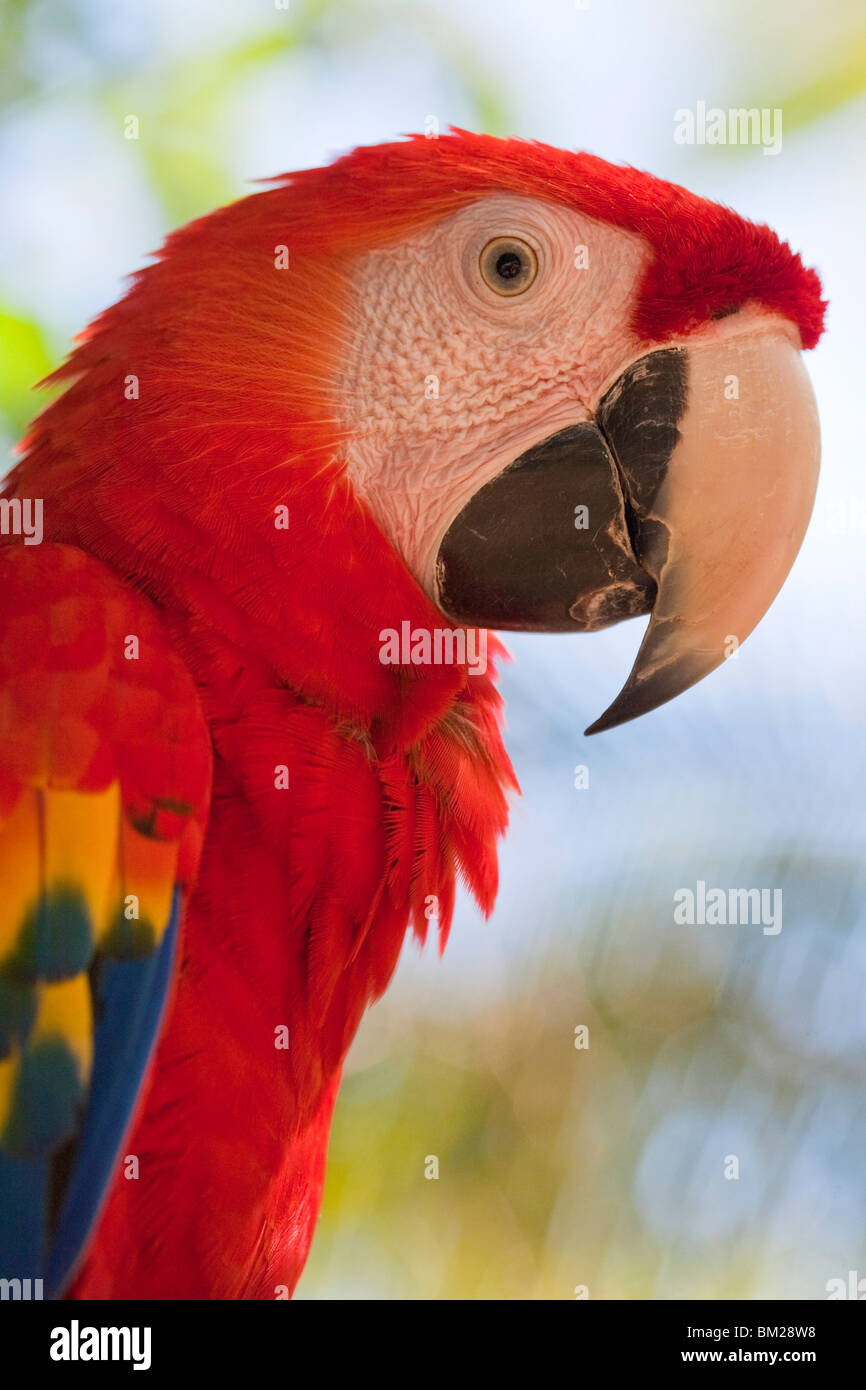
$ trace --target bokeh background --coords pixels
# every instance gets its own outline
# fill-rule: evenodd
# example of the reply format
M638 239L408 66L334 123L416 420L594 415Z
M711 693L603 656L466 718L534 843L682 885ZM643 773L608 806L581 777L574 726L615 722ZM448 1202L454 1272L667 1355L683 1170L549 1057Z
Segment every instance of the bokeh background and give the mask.
M388 996L369 1013L351 1054L336 1118L324 1209L301 1298L571 1299L582 1285L592 1298L826 1297L828 1279L866 1278L866 887L864 880L866 489L863 478L866 351L866 13L860 0L657 0L286 0L152 0L144 7L99 0L0 0L0 433L10 449L37 406L29 388L65 355L73 334L112 299L172 227L250 189L252 181L438 122L543 139L645 167L774 226L821 271L831 303L827 338L809 359L822 419L825 461L812 529L780 599L736 659L664 710L593 741L581 733L621 686L640 638L634 622L592 637L511 639L514 662L503 674L509 745L523 789L503 855L500 903L489 923L463 902L444 958L409 946ZM672 894L700 879L715 887L782 887L784 928L676 926ZM676 144L673 112L696 105L782 108L783 149ZM139 140L123 138L127 115L139 117ZM589 1027L589 1048L574 1048L579 1026ZM574 787L579 765L588 768L588 788Z

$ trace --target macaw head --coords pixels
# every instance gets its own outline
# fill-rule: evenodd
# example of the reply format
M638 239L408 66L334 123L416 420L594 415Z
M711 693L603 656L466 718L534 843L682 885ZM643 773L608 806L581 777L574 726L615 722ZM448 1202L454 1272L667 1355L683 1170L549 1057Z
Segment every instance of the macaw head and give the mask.
M366 727L413 686L412 673L384 671L375 657L378 630L391 618L517 630L587 632L641 614L651 619L621 695L590 730L606 729L664 703L711 671L749 634L775 597L803 539L816 487L819 447L816 407L800 354L820 337L824 312L819 279L769 228L636 170L538 144L455 132L353 151L325 168L297 173L176 233L126 297L98 321L59 375L72 383L38 423L29 447L62 516L64 488L77 517L56 533L98 549L166 598L187 555L193 583L231 590L287 684ZM164 525L189 522L164 583ZM274 531L272 513L281 501L291 508L291 531ZM452 698L453 676L441 672L427 683Z
M750 633L773 600L794 561L811 513L818 472L819 436L815 402L800 354L819 337L823 315L819 280L769 229L640 172L537 145L456 134L356 153L331 170L386 235L351 264L354 336L345 357L343 406L349 431L348 470L356 489L430 598L460 624L516 630L586 632L644 613L651 619L623 692L589 732L606 729L655 708L708 674Z

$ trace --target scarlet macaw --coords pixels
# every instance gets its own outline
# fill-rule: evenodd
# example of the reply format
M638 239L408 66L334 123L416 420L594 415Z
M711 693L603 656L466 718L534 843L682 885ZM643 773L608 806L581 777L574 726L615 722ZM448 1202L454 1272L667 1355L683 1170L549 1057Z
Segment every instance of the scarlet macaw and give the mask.
M806 528L818 472L818 419L799 351L818 342L824 311L818 278L768 229L650 175L542 145L457 132L358 150L327 167L294 174L177 232L120 302L100 316L54 379L66 389L37 419L5 491L7 531L27 498L44 500L44 543L8 534L0 551L0 1025L0 1275L45 1278L48 1292L82 1298L268 1298L290 1293L304 1264L321 1198L328 1131L342 1062L366 1006L386 988L409 923L423 940L432 906L444 943L459 876L489 914L497 888L496 847L516 782L502 743L494 673L454 644L465 627L587 632L639 613L652 616L630 679L596 731L652 709L707 674L756 624L783 582Z

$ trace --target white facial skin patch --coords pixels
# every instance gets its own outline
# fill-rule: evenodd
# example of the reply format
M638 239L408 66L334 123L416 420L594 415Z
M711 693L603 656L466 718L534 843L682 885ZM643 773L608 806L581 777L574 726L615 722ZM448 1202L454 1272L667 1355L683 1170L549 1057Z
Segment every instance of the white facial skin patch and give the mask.
M650 252L642 239L556 205L498 194L478 201L398 246L378 249L355 263L353 320L358 326L341 387L352 439L348 451L349 476L376 520L428 594L435 597L434 566L442 535L468 499L525 451L562 428L588 419L606 384L646 346L628 327ZM482 253L495 238L512 238L530 248L538 265L534 280L521 294L501 294L482 276Z

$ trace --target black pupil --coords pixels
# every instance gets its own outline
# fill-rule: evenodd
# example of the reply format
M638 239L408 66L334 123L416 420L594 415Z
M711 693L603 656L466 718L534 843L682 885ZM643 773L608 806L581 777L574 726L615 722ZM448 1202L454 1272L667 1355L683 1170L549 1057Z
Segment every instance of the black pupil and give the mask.
M512 280L521 273L523 263L519 254L513 251L505 251L496 259L496 273L502 280Z

